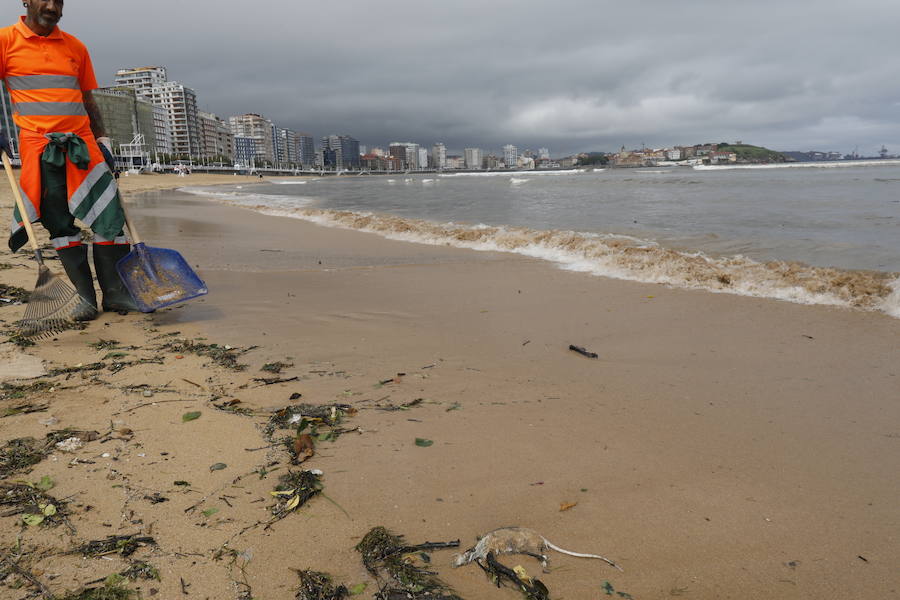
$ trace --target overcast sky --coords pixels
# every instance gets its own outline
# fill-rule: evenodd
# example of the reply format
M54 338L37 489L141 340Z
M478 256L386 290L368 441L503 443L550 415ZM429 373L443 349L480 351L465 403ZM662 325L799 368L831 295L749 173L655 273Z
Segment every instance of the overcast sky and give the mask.
M101 85L111 85L118 67L166 65L170 78L195 89L201 108L226 117L247 112L261 113L281 126L321 135L336 133L352 135L370 147L406 140L428 145L441 140L454 152L471 145L493 151L510 142L522 149L548 146L554 156L581 151L741 140L781 150L831 150L872 155L883 145L900 154L900 2L896 0L719 0L565 1L452 0L308 2L293 0L69 0L61 26L88 44ZM7 2L9 23L15 19L14 2Z

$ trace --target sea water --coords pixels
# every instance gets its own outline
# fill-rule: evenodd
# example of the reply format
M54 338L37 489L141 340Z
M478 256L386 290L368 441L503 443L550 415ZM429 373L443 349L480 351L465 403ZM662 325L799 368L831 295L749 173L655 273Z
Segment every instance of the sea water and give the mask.
M344 176L303 180L286 178L250 186L183 189L271 214L303 219L324 225L371 231L392 239L516 253L552 261L564 268L610 277L806 303L850 306L882 311L900 318L900 162L876 161L869 163L809 163L786 166L739 168L692 168L686 167L556 171L494 172L380 176Z

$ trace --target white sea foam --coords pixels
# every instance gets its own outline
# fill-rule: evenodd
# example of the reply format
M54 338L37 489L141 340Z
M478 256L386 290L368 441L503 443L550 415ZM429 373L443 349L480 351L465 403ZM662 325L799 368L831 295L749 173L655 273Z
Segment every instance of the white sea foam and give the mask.
M528 182L531 179L525 178L520 178L512 177L510 180L510 184L513 185L520 185Z
M183 187L176 190L180 192L213 198L228 203L250 208L262 207L295 208L308 206L314 202L313 198L292 195L286 196L230 191L224 191L198 187Z
M884 159L886 160L863 160L841 161L831 161L792 163L752 164L703 165L697 165L693 166L693 170L724 170L747 169L771 169L794 168L843 168L869 166L896 166L900 165L900 160Z
M439 223L375 213L316 209L307 207L314 199L274 197L257 194L245 196L231 192L193 192L271 215L301 219L321 225L376 233L389 239L433 245L448 245L482 251L508 252L554 262L564 269L619 279L668 285L675 287L774 299L805 304L831 305L881 311L900 319L900 274L813 267L799 263L776 261L762 263L742 256L714 257L701 253L681 252L659 246L654 242L624 235L492 226L483 224L465 225L454 223Z
M278 185L304 185L309 182L306 180L271 180L268 182Z
M585 171L578 169L571 169L567 170L545 171L538 170L530 171L486 171L458 173L443 173L438 176L444 178L457 177L481 177L504 176L532 176L536 175L547 176L554 176L577 175L585 173Z

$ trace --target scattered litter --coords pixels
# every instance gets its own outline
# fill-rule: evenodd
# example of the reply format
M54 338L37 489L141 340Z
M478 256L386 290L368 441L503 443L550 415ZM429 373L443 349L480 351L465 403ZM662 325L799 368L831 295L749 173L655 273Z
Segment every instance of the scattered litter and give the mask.
M429 447L433 445L434 444L433 440L426 439L422 438L415 438L415 445L421 447Z
M296 571L300 579L300 583L295 596L296 600L343 600L352 594L344 585L334 586L331 576L325 573L310 570Z
M593 352L589 351L582 347L573 345L569 345L569 350L573 351L586 357L593 359L599 358L598 354Z
M272 438L276 430L288 428L305 420L313 424L323 424L334 427L340 424L345 417L357 413L356 409L346 404L332 404L322 405L299 404L288 406L273 412L264 429L264 434L269 441L274 441Z
M559 507L560 512L564 512L569 510L575 507L579 503L575 502L565 502L560 504L560 509Z
M84 446L84 442L79 438L74 436L61 441L56 443L55 448L63 452L73 453Z
M24 470L40 462L54 450L57 443L76 436L82 442L87 442L99 439L99 434L95 431L83 431L72 429L57 430L47 434L43 443L31 437L17 438L6 443L0 450L0 479L4 479L16 472Z

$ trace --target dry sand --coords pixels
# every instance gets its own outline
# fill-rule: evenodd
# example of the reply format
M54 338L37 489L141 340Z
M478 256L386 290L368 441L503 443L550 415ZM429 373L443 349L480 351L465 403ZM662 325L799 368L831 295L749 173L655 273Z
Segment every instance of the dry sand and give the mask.
M145 597L234 599L250 585L253 599L293 599L297 568L324 570L348 585L370 582L363 599L377 591L352 548L373 525L384 525L413 541L461 539L465 548L481 533L509 524L532 527L563 548L606 555L624 566L623 574L601 562L553 554L547 575L529 556L505 557L541 578L555 598L604 598L603 583L634 598L896 598L900 589L900 321L880 314L687 291L563 272L543 262L508 255L415 245L263 215L172 192L127 195L142 235L152 245L178 248L198 270L212 291L205 299L149 315L104 315L83 331L67 332L24 351L43 360L45 369L105 362L101 370L39 378L54 387L25 398L0 400L0 411L27 402L50 405L45 411L0 418L0 442L70 426L113 433L70 454L55 452L31 470L8 478L35 481L48 474L57 484L50 494L70 500L71 530L22 526L19 516L0 518L3 553L21 539L21 563L57 594L127 567L120 555L89 559L61 553L88 539L141 532L159 543L134 555L157 566L162 580L132 583ZM247 451L267 445L260 430L269 411L297 402L351 404L359 410L344 426L363 429L318 445L306 468L321 469L328 499L317 497L268 529L241 530L269 517L277 478L289 465L281 449ZM494 588L477 566L449 569L451 550L433 553L435 570L465 598L520 598L516 590ZM256 349L241 355L242 373L208 364L210 359L158 347L175 337ZM121 180L124 191L233 182L235 177L139 176ZM35 272L26 252L1 260L0 282L31 288ZM264 363L294 363L280 375L300 380L272 386L253 382ZM212 405L236 398L260 416L231 415ZM8 324L20 316L22 306L0 306L0 318ZM30 590L0 587L0 598L26 598ZM117 339L121 350L95 350L89 343ZM571 343L599 353L595 361L568 350ZM376 409L421 399L418 405L402 412ZM19 354L11 344L1 344L4 362ZM115 362L158 360L116 370ZM181 422L188 411L201 411L199 420ZM434 440L431 447L418 447L415 438ZM153 504L155 492L169 500Z

